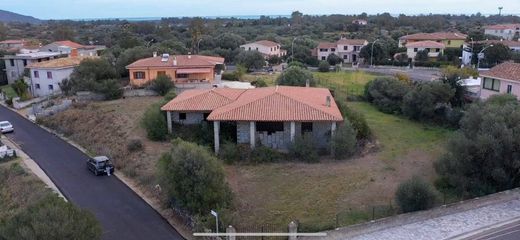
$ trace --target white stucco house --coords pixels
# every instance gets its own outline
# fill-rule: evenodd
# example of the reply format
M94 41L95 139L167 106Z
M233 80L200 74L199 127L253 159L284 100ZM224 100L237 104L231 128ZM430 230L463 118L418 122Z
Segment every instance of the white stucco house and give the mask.
M520 24L498 24L500 25L495 25L485 26L484 28L484 32L486 35L490 35L497 36L503 39L508 40L512 40L517 36L520 34Z
M285 56L287 52L286 51L281 49L281 45L275 42L270 41L266 40L261 40L254 42L245 44L240 46L240 48L246 51L253 51L255 50L261 53L266 59L273 56L281 57Z
M71 54L73 50L76 51L78 56L98 56L98 52L107 48L105 46L95 45L84 45L74 42L66 40L64 41L58 41L45 45L40 48L40 51L53 52L58 52L64 54Z
M7 55L2 58L5 62L5 70L8 82L8 84L12 84L15 81L22 78L26 67L31 64L36 63L47 61L58 58L65 57L68 55L55 52L32 52L28 53L24 53L13 55Z
M368 41L364 39L350 39L342 38L336 42L332 43L326 42L320 42L317 47L313 51L313 53L319 61L326 60L329 55L334 54L338 56L342 59L344 63L355 63L360 61L359 53L362 47L368 45Z
M66 58L61 58L38 63L34 63L28 66L28 68L30 71L30 82L28 83L33 96L38 97L60 94L61 90L59 85L64 79L69 78L73 71L75 67L79 65L82 60L87 57L68 57Z

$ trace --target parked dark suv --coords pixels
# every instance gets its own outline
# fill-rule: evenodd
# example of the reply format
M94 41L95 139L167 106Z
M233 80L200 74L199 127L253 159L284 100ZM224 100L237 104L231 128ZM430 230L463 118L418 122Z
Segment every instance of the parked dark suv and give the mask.
M89 158L87 162L87 168L91 171L97 176L97 175L108 174L113 174L114 170L114 166L111 163L108 157L104 156L96 156L98 157Z

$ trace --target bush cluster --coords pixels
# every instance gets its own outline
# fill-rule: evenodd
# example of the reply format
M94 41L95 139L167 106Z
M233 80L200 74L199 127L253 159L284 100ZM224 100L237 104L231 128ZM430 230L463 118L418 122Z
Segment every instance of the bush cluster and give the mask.
M401 113L401 105L404 97L410 89L409 85L395 78L387 77L380 77L368 83L365 87L365 95L366 99L372 103L381 111L387 113Z
M436 195L433 187L422 179L418 177L414 177L400 184L396 192L396 199L397 203L403 212L410 212L424 210L428 209L434 206L436 199Z
M161 108L163 104L162 102L160 103L152 104L145 112L141 120L141 124L147 133L147 137L151 140L156 141L163 141L167 139L168 133L167 123L165 113L161 111L160 107Z

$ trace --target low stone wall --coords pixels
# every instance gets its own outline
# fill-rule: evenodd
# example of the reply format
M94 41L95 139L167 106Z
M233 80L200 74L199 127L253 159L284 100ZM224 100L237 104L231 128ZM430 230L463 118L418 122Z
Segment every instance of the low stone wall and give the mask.
M40 117L53 115L55 114L66 110L72 106L73 101L69 99L64 99L66 100L61 100L60 104L58 104L50 106L44 106L50 104L47 102L45 102L33 105L32 110L31 108L32 114L36 117Z
M158 94L158 93L152 90L146 89L125 89L123 95L125 97L136 97L153 96L157 96Z
M18 97L13 99L13 108L16 109L22 109L27 107L35 103L41 102L45 100L45 98L41 97L35 98L25 101L20 101L20 98Z
M105 98L103 95L87 91L80 91L75 94L76 96L76 100L80 102L95 101L101 101L105 99Z

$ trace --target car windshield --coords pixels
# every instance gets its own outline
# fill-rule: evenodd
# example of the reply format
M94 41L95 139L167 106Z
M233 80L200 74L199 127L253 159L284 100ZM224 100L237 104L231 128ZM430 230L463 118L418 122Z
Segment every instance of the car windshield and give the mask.
M0 127L7 127L11 125L8 123L0 123Z

